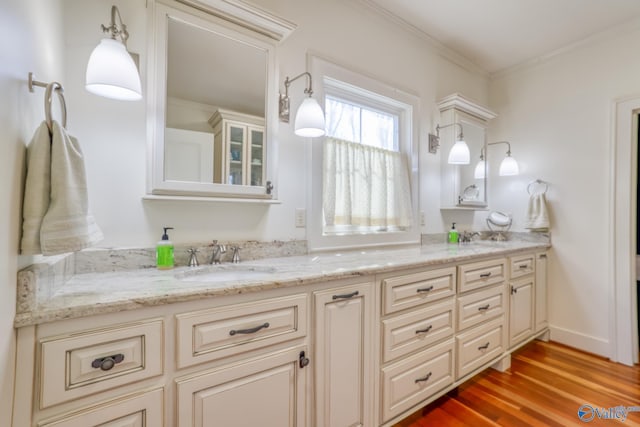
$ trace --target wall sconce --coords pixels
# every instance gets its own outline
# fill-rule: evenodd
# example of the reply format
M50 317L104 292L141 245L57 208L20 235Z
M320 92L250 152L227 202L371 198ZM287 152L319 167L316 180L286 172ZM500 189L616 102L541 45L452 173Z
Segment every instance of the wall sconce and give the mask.
M511 155L510 143L507 141L499 141L497 142L488 143L487 146L501 144L507 144L508 150L505 157L500 164L499 172L499 176L511 176L519 174L519 167L517 162ZM482 148L479 162L478 162L474 171L474 178L479 179L484 179L485 177L486 166L484 156L484 150Z
M111 37L102 39L99 44L92 52L89 59L86 72L86 89L90 92L104 97L121 100L138 100L142 98L140 77L135 62L125 46L129 35L115 4L111 10L111 22L109 26L101 25L103 33L109 33ZM119 26L115 23L117 15Z
M284 84L285 86L285 94L280 94L279 101L279 117L281 122L289 123L290 115L290 99L288 95L288 89L290 84L301 77L306 76L308 79L308 84L304 91L308 96L303 101L298 109L295 119L294 129L295 135L306 137L319 137L325 134L325 117L322 109L316 100L312 96L312 78L310 72L305 72L293 78L286 77Z
M463 129L460 123L455 122L444 126L436 125L436 135L429 134L429 152L435 154L440 145L439 144L440 139L439 132L442 129L455 125L459 126L460 131L455 140L455 142L448 155L448 164L470 164L470 152L468 146L464 140Z

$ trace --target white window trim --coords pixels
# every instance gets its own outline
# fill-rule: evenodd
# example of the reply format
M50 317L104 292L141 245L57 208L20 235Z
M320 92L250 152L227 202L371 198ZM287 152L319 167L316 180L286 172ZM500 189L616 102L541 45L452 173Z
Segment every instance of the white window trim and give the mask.
M419 117L420 105L418 97L393 87L367 75L343 67L316 56L308 55L308 68L314 77L314 96L318 100L324 100L326 81L330 88L329 93L337 95L340 89L347 90L351 87L360 88L381 95L381 101L394 100L394 109L390 110L386 106L380 110L399 113L399 146L401 151L409 155L408 164L410 171L410 179L413 219L411 228L405 231L368 234L332 235L323 235L322 200L322 180L323 138L309 139L311 146L308 152L309 177L308 182L307 210L308 214L307 231L308 246L310 251L320 251L382 246L420 244L418 171ZM349 92L348 98L354 99L353 92ZM371 100L366 97L366 104L371 105Z

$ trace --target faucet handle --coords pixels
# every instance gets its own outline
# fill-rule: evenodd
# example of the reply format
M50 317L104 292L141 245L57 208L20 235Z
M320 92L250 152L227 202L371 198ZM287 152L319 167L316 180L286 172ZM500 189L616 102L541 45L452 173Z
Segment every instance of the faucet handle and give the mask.
M231 247L232 251L233 249L232 263L238 263L240 262L239 251L239 247L237 246Z
M217 245L218 241L219 240L214 240L216 239L212 240L212 243L207 246L212 247L216 245Z
M197 252L199 252L199 250L195 248L192 247L187 250L190 256L189 259L189 264L188 262L189 267L198 267L199 263L197 257Z

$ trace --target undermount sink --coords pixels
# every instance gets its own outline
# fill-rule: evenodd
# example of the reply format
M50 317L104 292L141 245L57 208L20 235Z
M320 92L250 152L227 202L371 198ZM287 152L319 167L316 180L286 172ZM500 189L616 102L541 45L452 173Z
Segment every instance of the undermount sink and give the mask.
M269 268L259 268L247 266L248 267L214 267L191 271L187 271L177 275L178 279L184 282L222 282L245 281L249 280L253 281L258 280L263 280L271 278L275 272L275 269Z

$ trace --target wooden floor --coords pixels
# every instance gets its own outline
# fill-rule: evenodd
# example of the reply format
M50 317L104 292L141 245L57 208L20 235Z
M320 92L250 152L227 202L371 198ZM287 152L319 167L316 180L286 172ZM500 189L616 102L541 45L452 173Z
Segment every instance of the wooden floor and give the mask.
M579 407L586 404L599 410L620 406L637 406L640 411L640 366L631 367L610 362L600 357L578 351L555 343L534 341L512 355L511 369L503 374L490 368L393 427L454 426L613 426L640 426L640 412L630 412L625 421L600 418L596 415L591 422L582 422L578 416Z

